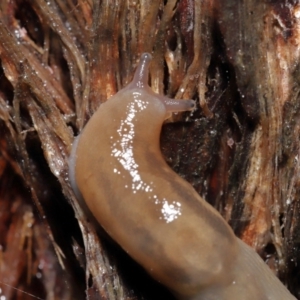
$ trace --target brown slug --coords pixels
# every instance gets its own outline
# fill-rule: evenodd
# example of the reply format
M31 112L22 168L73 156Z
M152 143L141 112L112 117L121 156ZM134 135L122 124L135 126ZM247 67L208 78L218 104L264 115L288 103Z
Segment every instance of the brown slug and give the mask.
M176 174L165 162L160 149L160 135L163 121L173 112L194 110L195 104L193 100L175 100L154 93L148 85L148 67L152 56L145 52L142 56L133 80L129 85L102 104L89 121L83 131L74 143L69 165L70 171L70 180L77 195L81 195L95 218L113 239L154 278L170 289L178 299L200 300L287 300L295 299L272 272L255 251L234 235L233 231L216 210L200 197L190 184Z

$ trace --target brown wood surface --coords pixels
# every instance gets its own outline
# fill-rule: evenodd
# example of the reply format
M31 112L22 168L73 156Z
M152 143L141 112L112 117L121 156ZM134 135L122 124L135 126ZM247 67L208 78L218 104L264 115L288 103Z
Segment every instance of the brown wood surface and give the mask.
M174 170L192 184L199 194L218 210L229 223L237 235L257 251L296 297L300 298L300 80L300 5L298 0L273 1L249 0L168 0L164 1L136 0L95 1L89 0L0 0L0 283L0 296L4 295L7 299L92 299L174 299L167 291L156 283L103 233L89 222L78 204L69 184L67 163L74 135L78 134L98 106L129 82L141 53L150 51L153 55L150 73L153 90L171 97L197 100L197 110L192 114L175 115L164 125L161 138L162 150L167 161Z

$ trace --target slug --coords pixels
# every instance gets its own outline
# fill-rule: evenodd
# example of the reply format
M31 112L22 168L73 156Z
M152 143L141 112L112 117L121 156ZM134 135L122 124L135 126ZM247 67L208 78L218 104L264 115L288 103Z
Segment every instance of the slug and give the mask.
M175 100L154 93L148 85L148 68L152 57L144 52L131 83L99 107L74 143L69 163L69 175L72 186L78 197L82 196L86 204L96 219L111 237L155 279L167 287L178 299L199 300L231 300L235 299L256 300L281 300L295 299L261 259L256 252L235 236L232 230L219 213L203 199L199 195L190 184L176 174L166 163L160 150L160 135L163 122L173 112L194 110L195 104L193 100Z

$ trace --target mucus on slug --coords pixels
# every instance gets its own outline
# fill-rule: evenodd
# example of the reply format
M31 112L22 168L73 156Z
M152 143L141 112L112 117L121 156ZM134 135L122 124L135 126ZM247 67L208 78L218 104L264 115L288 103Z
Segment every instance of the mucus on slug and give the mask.
M100 106L74 144L69 165L70 180L77 195L83 198L86 204L97 220L113 239L157 280L166 286L180 299L229 300L233 299L258 300L268 299L277 300L294 298L252 249L235 236L232 230L217 211L199 196L192 186L176 174L166 163L161 153L159 141L162 124L170 112L188 111L193 109L195 105L194 100L176 100L154 93L148 85L148 68L151 58L150 54L144 53L141 59L131 83Z

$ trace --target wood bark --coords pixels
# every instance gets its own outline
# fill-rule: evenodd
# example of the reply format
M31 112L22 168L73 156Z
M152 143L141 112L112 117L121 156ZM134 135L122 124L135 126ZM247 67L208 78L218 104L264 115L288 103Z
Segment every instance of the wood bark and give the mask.
M173 299L172 295L152 279L100 230L96 229L86 218L71 189L68 178L68 158L73 140L99 106L129 82L141 53L150 51L153 55L150 72L151 86L156 92L180 99L196 99L198 109L191 115L187 113L172 116L164 125L161 137L162 152L170 166L181 176L191 183L199 194L219 211L238 236L255 249L295 296L300 300L300 117L300 67L299 63L300 31L300 5L298 0L273 1L265 0L167 0L163 1L137 0L76 0L0 0L0 284L0 296L12 299Z

